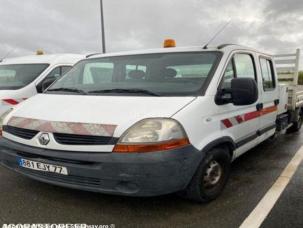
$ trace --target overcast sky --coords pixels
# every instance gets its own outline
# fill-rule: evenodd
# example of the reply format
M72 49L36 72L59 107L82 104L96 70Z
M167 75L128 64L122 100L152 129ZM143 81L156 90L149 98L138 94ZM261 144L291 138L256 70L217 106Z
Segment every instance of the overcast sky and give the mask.
M224 32L214 43L237 43L264 50L270 53L293 52L297 48L303 48L303 0L261 0L257 1L245 0L132 0L104 0L104 9L106 28L107 47L110 52L115 51L161 47L164 38L176 38L178 46L202 45L213 35L218 28L231 19L231 23ZM65 52L82 53L99 52L101 48L101 42L99 0L0 0L0 56L14 50L11 56L17 56L31 54L38 48L42 48L48 53L60 53Z

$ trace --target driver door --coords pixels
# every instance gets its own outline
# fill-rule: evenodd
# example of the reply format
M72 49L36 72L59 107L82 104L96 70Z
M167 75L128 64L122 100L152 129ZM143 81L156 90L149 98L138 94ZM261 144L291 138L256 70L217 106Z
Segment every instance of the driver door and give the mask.
M251 105L241 106L236 106L230 103L228 104L224 104L219 106L219 113L224 113L221 120L221 130L225 131L229 135L234 139L237 148L235 152L235 156L237 157L251 148L256 145L259 141L257 133L260 125L260 118L259 113L256 108L256 106L260 101L260 96L256 103ZM257 73L255 67L255 59L253 55L249 53L240 53L236 53L233 55L225 69L222 81L218 89L231 89L231 80L234 78L252 78L257 81Z

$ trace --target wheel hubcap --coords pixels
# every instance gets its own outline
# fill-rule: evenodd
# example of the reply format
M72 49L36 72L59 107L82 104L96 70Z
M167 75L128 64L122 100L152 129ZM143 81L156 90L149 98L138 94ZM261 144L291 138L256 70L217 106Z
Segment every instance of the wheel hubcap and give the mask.
M214 160L209 163L204 175L203 182L204 187L209 188L214 187L220 180L222 176L222 166L216 161Z

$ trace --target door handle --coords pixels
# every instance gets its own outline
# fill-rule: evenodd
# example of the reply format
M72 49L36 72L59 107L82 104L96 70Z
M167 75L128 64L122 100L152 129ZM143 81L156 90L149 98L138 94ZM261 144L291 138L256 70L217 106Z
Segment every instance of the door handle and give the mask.
M263 109L263 103L258 103L256 106L257 111L259 111Z

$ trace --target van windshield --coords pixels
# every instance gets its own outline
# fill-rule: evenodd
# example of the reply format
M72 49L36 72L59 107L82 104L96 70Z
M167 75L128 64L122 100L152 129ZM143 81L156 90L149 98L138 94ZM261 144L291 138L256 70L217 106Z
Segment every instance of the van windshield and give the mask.
M13 64L9 65L0 65L0 90L14 90L22 88L27 85L29 84L37 78L49 65L50 64Z
M84 60L75 65L73 69L48 89L47 93L53 93L68 94L72 93L84 95L118 95L163 96L191 96L200 94L203 87L206 83L208 78L212 76L221 55L220 52L209 52L173 53L136 55L107 57Z

